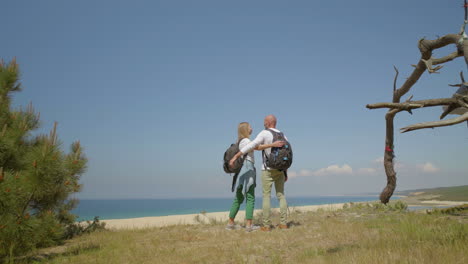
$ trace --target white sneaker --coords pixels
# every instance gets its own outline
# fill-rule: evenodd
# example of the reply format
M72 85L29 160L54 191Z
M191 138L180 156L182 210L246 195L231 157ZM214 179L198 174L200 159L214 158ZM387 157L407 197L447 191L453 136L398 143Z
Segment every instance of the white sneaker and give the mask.
M260 226L252 225L250 226L246 226L246 229L245 227L246 232L252 232L256 231L260 229Z
M238 225L234 224L227 224L225 228L227 230L238 230L242 228Z

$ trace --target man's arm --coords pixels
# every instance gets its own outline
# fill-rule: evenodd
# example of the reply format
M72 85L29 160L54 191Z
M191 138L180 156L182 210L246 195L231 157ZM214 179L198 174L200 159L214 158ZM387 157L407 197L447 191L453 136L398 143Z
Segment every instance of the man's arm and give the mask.
M241 149L240 148L240 152L243 152L240 155L248 153L253 150L258 146L265 142L265 131L263 131L259 133L256 138L249 143Z
M283 141L275 141L274 143L268 144L260 145L256 147L255 146L255 150L261 150L273 147L281 147L286 143ZM234 163L240 156L244 155L243 151L241 150L230 160L229 165L232 167Z
M253 150L262 143L264 142L264 131L263 131L259 133L255 139L245 146L230 160L229 165L232 167L234 163L240 156L245 154Z
M266 144L260 145L255 148L255 150L259 150L257 151L263 150L269 148L276 147L280 147L284 146L285 142L283 141L275 141L275 142L270 144Z

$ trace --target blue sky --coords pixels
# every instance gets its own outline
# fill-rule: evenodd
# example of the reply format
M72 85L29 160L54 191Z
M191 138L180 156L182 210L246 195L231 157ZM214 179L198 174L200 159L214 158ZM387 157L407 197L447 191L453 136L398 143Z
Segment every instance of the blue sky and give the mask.
M235 140L237 123L245 121L252 123L254 137L262 129L264 115L275 114L278 118L278 128L286 133L294 149L295 160L290 172L293 176L286 186L286 195L295 196L380 192L387 182L380 160L384 153L385 110L367 110L365 104L391 100L395 64L400 70L399 85L408 76L420 57L416 42L423 37L432 39L445 34L458 32L463 20L462 1L446 0L380 1L134 1L9 1L2 4L1 13L4 23L0 45L0 56L8 61L15 56L20 65L24 90L13 97L16 108L32 101L44 124L40 132L47 132L56 120L59 124L59 135L66 150L73 141L80 140L89 159L89 168L82 178L84 188L77 198L109 198L214 197L230 196L230 178L222 170L222 155L229 144ZM398 190L416 188L468 184L467 171L468 127L461 125L395 135L397 163ZM451 96L455 89L446 85L459 82L458 72L468 70L460 58L442 68L441 74L425 74L411 91L415 100ZM415 110L413 116L402 112L394 119L397 128L414 123L438 119L442 109L438 108ZM455 50L454 45L433 54L440 57ZM258 169L261 156L256 152Z

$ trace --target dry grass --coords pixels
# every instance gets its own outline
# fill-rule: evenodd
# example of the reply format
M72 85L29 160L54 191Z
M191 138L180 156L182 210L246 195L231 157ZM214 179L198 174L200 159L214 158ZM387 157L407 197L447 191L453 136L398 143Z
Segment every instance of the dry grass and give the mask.
M379 207L378 209L360 205L334 212L321 211L312 213L292 212L290 216L292 227L288 230L275 229L271 232L258 232L247 233L243 230L229 231L224 229L224 223L214 223L202 225L183 225L142 230L110 231L99 232L86 235L71 241L66 252L35 263L206 263L393 263L468 263L468 219L466 214L448 215L440 213L427 214L412 212L405 212Z

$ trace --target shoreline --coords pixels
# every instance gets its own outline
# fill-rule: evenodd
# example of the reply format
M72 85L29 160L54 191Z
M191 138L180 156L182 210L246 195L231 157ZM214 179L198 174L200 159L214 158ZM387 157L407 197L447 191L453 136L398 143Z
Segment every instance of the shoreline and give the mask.
M145 217L122 219L117 219L99 220L106 224L106 228L113 230L126 229L139 229L170 226L175 225L194 225L202 223L208 223L211 221L228 221L229 211L225 211L221 212L203 213L193 214L175 215L161 216ZM345 203L337 203L335 204L312 205L304 206L297 206L289 207L289 212L296 211L307 212L316 211L320 209L332 211L342 209ZM236 222L242 221L245 217L245 210L240 210L236 217ZM272 212L277 212L280 208L271 208ZM262 211L262 209L254 209L254 214Z
M197 199L184 199L186 198L164 200L156 199L134 199L118 201L116 200L80 200L80 204L71 212L77 216L76 222L91 221L98 215L100 221L108 220L162 216L176 215L197 214L209 212L221 212L228 211L232 204L233 197L215 199L211 198ZM378 200L378 196L371 195L367 196L328 195L326 196L292 196L288 198L288 205L291 207L340 203L359 202L373 202ZM272 208L280 207L276 199L272 199ZM260 207L257 205L255 209L261 209L261 197L256 197L260 202ZM396 196L392 199L401 199Z
M171 215L163 216L155 216L119 219L104 219L100 221L106 224L106 228L113 230L130 229L139 229L171 226L176 225L194 225L214 221L219 222L228 221L229 211L223 211L221 212L200 213L192 214ZM404 199L407 197L402 197L401 201L407 203L408 207L433 206L433 207L454 206L462 205L468 203L464 201L440 201L436 200L424 201L420 201L416 202L412 199ZM333 203L331 204L296 206L289 207L289 211L313 212L319 210L335 211L343 208L344 203ZM245 217L245 210L240 210L236 217L236 222L242 222ZM280 208L271 208L272 212L278 212ZM254 210L254 214L261 212L262 208ZM358 203L366 203L379 202L377 201L370 201L366 202L355 202Z

